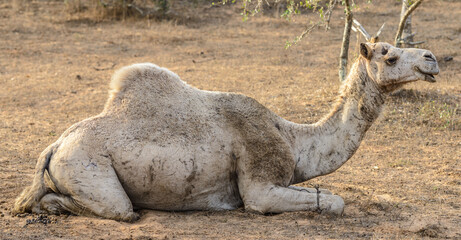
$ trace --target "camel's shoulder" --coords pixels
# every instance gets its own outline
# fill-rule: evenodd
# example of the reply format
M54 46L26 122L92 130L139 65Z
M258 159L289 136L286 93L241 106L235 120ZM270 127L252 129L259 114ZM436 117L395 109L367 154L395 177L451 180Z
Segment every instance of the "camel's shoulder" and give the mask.
M259 102L252 98L244 95L232 93L222 94L216 99L216 107L218 110L218 114L222 115L225 121L231 125L235 129L246 134L250 132L258 132L263 131L267 133L274 132L274 131L278 132L280 129L281 118Z
M264 182L268 181L280 185L287 185L291 179L291 175L294 170L294 158L284 133L284 128L281 118L253 98L237 94L230 94L226 96L222 96L218 105L223 106L222 114L225 120L236 135L238 140L234 147L244 149L245 153L241 156L248 156L241 162L241 166L251 180L255 181ZM236 154L238 159L241 155L237 150Z
M258 115L260 117L269 117L269 115L272 115L272 112L266 107L253 98L242 94L232 93L222 93L215 97L215 102L217 106L221 108L225 111L231 113L247 117L254 115Z

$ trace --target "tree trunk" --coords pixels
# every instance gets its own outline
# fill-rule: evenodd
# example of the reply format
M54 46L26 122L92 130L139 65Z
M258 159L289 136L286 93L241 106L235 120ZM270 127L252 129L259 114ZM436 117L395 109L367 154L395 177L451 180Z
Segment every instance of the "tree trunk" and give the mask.
M413 37L412 35L408 35L406 40L402 35L402 34L405 28L407 27L411 33L411 24L412 23L408 24L409 28L406 23L407 23L408 19L410 19L412 12L425 0L418 0L414 2L410 5L405 5L411 0L403 0L402 12L398 30L395 39L395 45L396 47L400 47L402 46L402 42L404 39L405 43L412 44L410 43L417 44L411 41L408 41L408 39ZM408 8L406 9L403 8Z
M405 22L401 39L405 39L405 42L403 46L404 47L410 47L405 43L411 42L413 42L412 30L412 26L411 21L412 17L413 16L409 15ZM410 6L411 5L410 0L402 0L402 7L400 19L403 19L404 16Z
M339 72L339 78L341 82L345 80L346 78L347 70L348 54L350 35L352 25L352 21L353 17L350 7L350 1L348 0L342 0L345 4L345 26L343 35L343 39L340 57Z

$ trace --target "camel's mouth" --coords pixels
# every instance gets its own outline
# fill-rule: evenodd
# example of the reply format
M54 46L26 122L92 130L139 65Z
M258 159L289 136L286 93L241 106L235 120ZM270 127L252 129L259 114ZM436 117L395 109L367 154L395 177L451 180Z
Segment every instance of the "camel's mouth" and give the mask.
M436 75L437 73L433 72L435 73L429 73L421 71L418 67L417 70L417 71L423 75L425 77L422 79L421 80L433 83L433 82L437 82L436 81L434 74Z
M423 73L425 77L424 81L431 82L436 82L436 80L434 76L435 75Z

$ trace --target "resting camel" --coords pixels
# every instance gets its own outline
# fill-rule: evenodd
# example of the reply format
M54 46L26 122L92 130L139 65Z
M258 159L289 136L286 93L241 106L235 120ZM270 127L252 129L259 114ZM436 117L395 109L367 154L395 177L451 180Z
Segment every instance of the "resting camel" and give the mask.
M368 129L379 114L386 94L409 82L420 80L435 82L435 76L439 71L435 57L430 51L418 49L400 49L386 43L361 43L360 56L352 67L346 81L342 86L337 102L330 113L315 124L297 124L281 118L253 99L239 94L204 91L189 86L176 75L168 70L149 63L131 65L118 70L111 80L109 98L102 113L75 124L65 131L59 139L44 150L38 160L32 185L26 188L15 202L14 211L52 214L69 213L133 222L139 216L132 210L142 208L173 211L192 210L232 210L243 206L246 210L261 213L277 213L289 211L320 211L341 216L345 204L342 198L324 189L320 190L300 187L291 185L333 172L344 164L355 152Z

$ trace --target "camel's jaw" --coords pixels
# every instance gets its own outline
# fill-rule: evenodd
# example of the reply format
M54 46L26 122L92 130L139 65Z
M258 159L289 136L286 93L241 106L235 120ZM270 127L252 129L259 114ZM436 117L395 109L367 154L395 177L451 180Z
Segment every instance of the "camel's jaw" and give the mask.
M416 66L416 71L419 78L421 80L433 83L436 82L435 76L433 75L437 75L439 72L438 67L435 68L437 69L430 71L424 71L417 67Z
M431 82L436 82L436 80L433 74L425 74L425 78L424 81Z
M397 80L391 83L385 84L383 84L382 88L387 92L391 92L396 90L402 87L403 85L420 80L432 83L436 82L435 75L437 75L439 72L438 66L436 62L434 63L436 64L432 64L424 66L424 70L417 66L413 66L414 74L409 77L407 77L403 79Z

